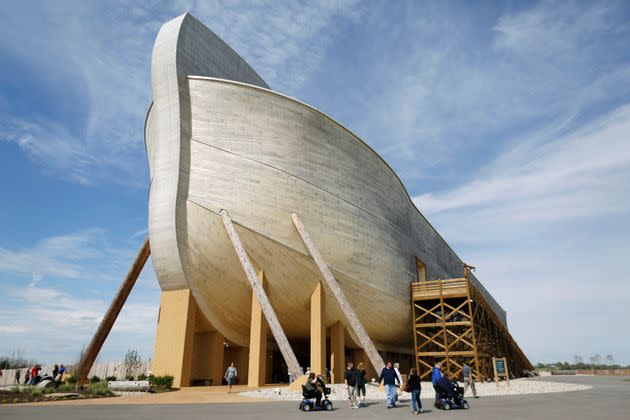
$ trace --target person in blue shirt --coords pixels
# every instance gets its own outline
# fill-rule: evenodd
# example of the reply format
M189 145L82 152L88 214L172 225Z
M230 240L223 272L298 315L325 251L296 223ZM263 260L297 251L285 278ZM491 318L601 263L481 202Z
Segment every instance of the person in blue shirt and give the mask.
M432 370L432 383L435 390L438 382L442 377L441 369L442 363L443 362L440 361L436 362ZM437 400L437 389L436 391L436 395L435 399Z
M400 384L397 373L392 367L392 362L388 361L385 368L384 367L382 371L379 378L379 383L383 380L386 395L387 399L387 407L388 409L392 408L395 404L395 397L397 393L397 386L400 386Z

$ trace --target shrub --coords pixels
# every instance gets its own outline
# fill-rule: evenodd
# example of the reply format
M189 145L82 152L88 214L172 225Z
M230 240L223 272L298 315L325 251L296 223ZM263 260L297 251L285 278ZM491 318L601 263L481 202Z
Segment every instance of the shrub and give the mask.
M125 355L123 361L123 366L124 372L126 377L132 376L138 369L141 365L141 358L137 350L133 349L129 349Z
M140 381L144 381L148 379L146 378L148 378L146 374L143 373L139 375L138 376L137 380Z
M43 390L40 388L36 388L34 387L29 389L30 393L33 397L38 397L44 394Z
M95 383L90 383L87 388L87 391L89 394L101 396L107 396L112 395L112 393L108 388L107 383L103 382L99 382Z
M66 383L69 384L76 384L77 380L75 376L73 375L71 376L70 376L66 379Z
M115 376L107 376L106 379L108 381L116 381L117 379L117 377Z
M134 381L134 376L132 375L126 375L125 378L128 381Z
M101 380L98 376L95 375L93 376L89 379L90 384L91 383L96 383L101 382Z
M61 384L57 389L58 391L63 392L74 392L75 390L75 386L71 384L65 383L66 384Z
M19 386L15 386L11 388L11 391L14 393L20 393L21 391L20 387Z
M150 374L149 379L150 384L158 389L163 390L167 390L172 388L174 377L170 375L163 375L159 376L151 375Z

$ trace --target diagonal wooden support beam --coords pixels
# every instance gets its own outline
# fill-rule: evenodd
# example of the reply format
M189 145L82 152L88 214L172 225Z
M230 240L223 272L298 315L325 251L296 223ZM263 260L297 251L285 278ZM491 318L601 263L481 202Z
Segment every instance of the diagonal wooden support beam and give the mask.
M461 341L467 345L471 350L475 350L473 344L464 338L467 334L471 334L473 329L469 328L463 333L459 334L459 335L447 329L446 332L456 339L448 344L448 349L452 348L455 344Z
M356 313L353 309L331 271L316 247L309 234L298 215L293 212L292 219L294 224L301 238L321 272L325 280L327 285L336 299L354 332L376 371L380 373L385 366L381 357L360 321Z
M463 311L462 310L463 307L468 305L468 300L467 298L464 302L459 305L460 306L455 307L445 302L444 305L452 311L445 315L445 319L447 320L449 319L456 314L458 314L468 319L470 319L470 318L469 314Z
M273 335L290 372L295 379L304 374L283 330L267 296L262 286L258 280L256 272L248 256L232 222L226 210L222 209L220 213L228 235L238 256L247 278L265 316L268 325Z
M416 329L416 334L421 336L426 339L423 343L418 346L417 347L416 351L420 351L423 347L430 343L432 343L439 346L444 349L446 349L445 345L435 340L435 338L443 334L443 332L441 329L431 336L428 335L424 333L418 329Z
M433 308L427 310L427 309L419 305L415 304L413 305L417 308L423 311L424 313L417 317L415 321L415 323L420 323L419 321L423 318L428 315L431 315L441 322L443 315L444 314L438 314L434 312L436 309L441 308L441 303L436 304Z
M123 281L117 293L100 323L97 330L81 358L77 372L79 381L85 381L93 364L116 320L147 260L150 254L149 238L147 237L134 262L127 275Z

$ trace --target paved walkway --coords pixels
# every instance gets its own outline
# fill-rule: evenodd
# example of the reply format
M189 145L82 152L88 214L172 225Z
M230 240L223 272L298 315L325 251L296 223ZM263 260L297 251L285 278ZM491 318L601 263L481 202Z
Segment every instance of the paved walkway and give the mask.
M219 388L195 388L168 394L159 394L155 400L148 400L154 396L134 398L134 404L129 404L122 398L87 401L76 401L54 406L50 404L0 406L0 419L82 420L97 419L133 419L137 420L174 419L191 420L213 418L255 418L259 420L271 420L299 418L303 419L307 416L338 418L397 418L410 416L410 408L407 402L395 409L387 410L383 401L374 401L366 408L351 410L342 403L337 403L334 412L304 413L298 411L296 402L264 402L248 399L246 404L239 395L227 395L232 399L230 403L204 404L183 402L184 396L194 402L205 392L205 402L212 402L224 398ZM501 419L627 419L630 412L630 382L618 377L551 377L542 380L588 384L594 387L588 390L564 393L529 395L524 396L482 397L476 400L470 399L471 409L446 412L433 409L431 400L423 400L423 404L431 411L421 416L430 418ZM172 398L171 402L165 401Z
M244 385L239 386L233 386L232 393L227 394L227 386L216 387L191 387L171 392L118 397L114 398L83 399L79 400L55 401L21 404L19 406L50 406L54 405L75 406L110 405L148 405L181 404L234 403L248 403L266 401L271 400L256 399L238 395L238 393L251 389Z

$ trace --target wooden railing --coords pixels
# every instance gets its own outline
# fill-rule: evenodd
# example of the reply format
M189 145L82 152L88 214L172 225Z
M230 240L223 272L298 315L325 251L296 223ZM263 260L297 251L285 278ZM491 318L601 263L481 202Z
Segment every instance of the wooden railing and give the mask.
M439 295L446 292L452 291L456 291L456 289L461 289L466 290L468 286L468 280L465 278L457 278L455 279L428 281L415 282L411 284L413 295L423 295L434 294Z
M417 353L417 367L427 368L421 373L422 377L430 375L432 364L422 358L441 358L447 360L447 366L455 366L459 369L451 370L451 374L459 376L461 372L461 358L472 358L467 362L475 368L476 376L491 377L490 357L498 354L502 357L508 357L508 362L516 369L515 373L520 376L522 369L533 370L531 364L497 314L486 300L484 295L466 278L438 280L411 283L414 323L414 343ZM458 343L467 343L465 340L470 340L470 348L451 349L452 345ZM457 312L463 319L454 321L450 316ZM443 345L440 340L450 334L450 345L445 338ZM484 342L477 341L480 336L485 336ZM424 346L432 343L436 345L431 348ZM438 332L440 328L444 329L442 333ZM469 333L473 338L469 339Z

